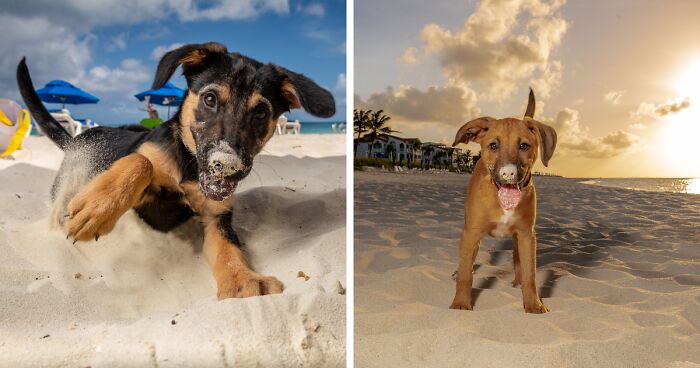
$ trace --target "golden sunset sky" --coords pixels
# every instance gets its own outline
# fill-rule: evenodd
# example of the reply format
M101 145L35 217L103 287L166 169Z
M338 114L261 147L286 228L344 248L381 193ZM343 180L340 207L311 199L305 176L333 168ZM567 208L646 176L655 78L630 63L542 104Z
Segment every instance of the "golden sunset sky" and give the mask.
M700 177L700 1L585 1L487 0L478 1L412 0L398 2L386 0L356 0L355 8L355 107L367 109L383 109L392 116L391 125L403 137L418 137L425 141L451 143L458 128L469 119L486 115L496 117L523 116L529 86L534 89L539 104L534 118L556 127L560 143L547 171L571 177ZM472 143L467 148L479 149Z

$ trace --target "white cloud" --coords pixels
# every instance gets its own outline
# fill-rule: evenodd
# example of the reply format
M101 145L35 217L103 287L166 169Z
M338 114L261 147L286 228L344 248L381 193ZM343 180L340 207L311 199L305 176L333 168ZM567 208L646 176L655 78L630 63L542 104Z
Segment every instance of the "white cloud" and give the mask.
M220 0L205 8L200 8L191 0L170 0L169 4L183 21L214 20L228 19L233 20L252 19L269 12L275 13L281 15L285 15L289 14L289 4L287 0Z
M133 59L124 59L117 68L110 68L104 65L91 68L86 74L77 78L76 82L80 87L89 91L102 92L124 92L130 94L138 91L138 87L148 81L152 78L152 74L139 60Z
M121 50L125 49L127 45L126 41L126 37L127 37L126 33L121 33L111 38L110 42L107 45L107 49L110 51L117 50Z
M136 35L136 38L141 41L144 41L158 39L165 37L171 34L171 30L165 26L145 26L147 27L142 27Z
M581 125L578 111L573 109L565 108L559 112L553 120L543 120L554 127L557 132L558 139L557 150L563 155L569 155L581 157L594 158L598 159L603 158L611 158L622 154L634 148L642 141L640 137L626 131L620 129L599 137L592 137L587 127Z
M543 2L539 0L515 0L511 1L483 0L467 19L462 28L452 31L435 24L428 24L420 31L424 50L427 55L436 55L442 67L443 73L448 79L471 85L479 85L484 91L483 96L488 99L501 100L508 98L524 80L538 87L538 95L546 99L561 80L562 64L553 58L554 52L559 45L569 26L559 11L564 1Z
M613 105L617 105L622 97L626 92L627 91L621 90L612 90L608 92L603 96L605 101Z
M306 27L306 28L303 33L307 37L311 39L326 41L331 41L332 39L331 35L328 31L310 27Z
M365 99L356 98L356 108L376 110L383 110L388 114L400 118L404 121L430 123L450 126L476 116L481 112L475 105L476 96L474 91L453 85L443 86L431 86L425 90L421 90L412 86L403 85L397 90L389 86L385 91L374 93Z
M148 21L176 18L183 21L218 20L226 19L235 20L252 19L269 12L284 15L289 14L289 4L287 0L215 0L204 2L200 2L193 0L160 0L138 1L108 0L95 1L91 0L68 0L64 1L36 0L26 0L19 2L10 2L3 5L3 11L13 14L27 16L43 16L53 19L59 19L65 24L70 24L72 28L79 30L88 30L97 25L128 24L136 24Z
M346 97L346 77L345 73L339 73L337 77L335 85L331 91L335 99L336 105L336 110L340 110L346 108L347 104Z
M418 53L418 49L414 47L410 47L408 48L407 48L399 59L399 60L405 64L410 65L415 65L419 63Z
M112 69L100 65L85 73L91 62L90 46L95 37L90 31L96 26L107 26L117 24L134 24L165 19L178 19L182 21L216 20L225 19L238 20L255 18L265 13L284 15L289 13L288 0L213 0L205 4L191 0L161 0L139 1L105 0L101 1L81 0L52 1L48 0L26 0L4 3L0 19L3 31L3 40L0 44L0 96L18 99L14 72L21 56L26 56L35 83L44 83L52 79L97 81L101 75L119 73L125 65ZM122 49L127 47L126 34L120 34L109 41L108 49ZM162 27L136 36L140 39L163 36L168 30ZM117 85L107 82L107 86ZM96 84L97 88L106 88Z
M460 123L478 116L480 112L476 99L504 102L518 89L528 85L533 88L538 98L538 110L541 114L543 103L561 82L563 64L553 56L569 26L560 11L564 1L556 0L549 2L538 0L482 0L460 28L451 30L436 24L425 24L420 33L421 47L407 47L397 61L404 64L416 65L429 58L436 58L447 81L444 85L434 86L424 89L406 85L373 93L363 99L358 96L355 101L359 108L370 109L383 109L393 117L397 129L409 128L413 133L440 134L452 135Z
M150 54L150 58L154 60L160 60L161 57L167 52L180 47L184 45L183 43L174 43L170 45L160 45L155 48L154 49Z
M559 61L553 61L548 63L540 77L531 80L530 85L540 98L545 98L550 97L555 87L560 85L563 69L563 64Z
M3 28L3 40L0 44L0 96L14 98L18 97L15 75L16 67L22 56L26 56L28 64L32 73L34 83L45 83L52 79L63 79L70 80L79 76L81 71L91 60L89 48L90 37L78 37L70 28L54 24L45 18L33 17L22 17L0 13L0 22Z
M304 13L307 15L322 18L325 16L325 9L323 5L319 3L312 3L310 4L304 8Z
M665 103L656 105L651 103L643 102L638 106L637 110L631 112L630 115L634 118L642 118L647 117L658 118L677 113L690 107L690 102L689 98L683 98L685 99L673 101L669 100Z
M337 78L336 83L334 87L335 92L336 91L345 93L346 89L346 76L344 73L340 73Z

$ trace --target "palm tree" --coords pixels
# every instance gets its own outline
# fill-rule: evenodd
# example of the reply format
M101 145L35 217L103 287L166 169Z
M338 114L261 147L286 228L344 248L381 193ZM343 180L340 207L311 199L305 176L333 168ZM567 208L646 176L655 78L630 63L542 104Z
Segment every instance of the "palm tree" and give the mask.
M434 147L430 145L427 145L423 150L423 157L429 156L433 153L434 149ZM421 168L423 165L424 160L421 161L421 162Z
M420 140L420 139L417 138L413 141L412 146L413 154L412 154L410 159L409 162L409 166L413 163L414 157L412 156L415 156L415 152L417 152L421 150L422 144ZM422 153L421 155L421 169L422 167Z
M440 159L445 155L445 152L441 150L436 152L433 158L434 165L437 166L438 162L440 164L440 168L442 168L442 163Z
M463 167L464 170L469 173L472 173L471 163L472 157L471 151L467 149L462 156L462 158L463 162L460 162L460 166Z
M368 121L372 110L362 110L354 109L354 131L357 135L357 139L354 144L354 155L356 156L357 152L357 148L361 137L363 133L367 130Z
M386 157L391 157L392 165L392 167L395 163L396 159L396 149L394 145L390 144L388 144L385 149L385 153Z
M472 155L471 162L471 171L472 173L476 166L476 165L481 157L481 153L479 151L479 153L473 156Z
M392 118L389 116L384 114L382 109L374 112L370 111L366 127L368 131L366 135L372 144L380 134L389 134L395 132L399 132L384 125ZM369 154L372 158L372 151L373 145L371 144Z

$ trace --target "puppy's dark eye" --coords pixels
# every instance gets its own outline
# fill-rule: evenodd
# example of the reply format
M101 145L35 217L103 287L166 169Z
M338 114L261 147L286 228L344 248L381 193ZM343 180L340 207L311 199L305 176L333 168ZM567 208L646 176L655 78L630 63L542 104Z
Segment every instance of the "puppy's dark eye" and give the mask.
M267 119L269 115L268 110L265 108L261 107L257 109L256 108L255 114L254 116L256 120L262 120L260 121L267 120Z
M210 108L215 108L217 103L217 99L215 94L211 92L210 92L203 94L202 98L205 105Z
M524 143L524 142L519 145L520 150L525 151L529 149L530 147L531 146L527 143Z
M493 142L489 144L489 149L492 151L496 151L498 148L498 143L494 142Z

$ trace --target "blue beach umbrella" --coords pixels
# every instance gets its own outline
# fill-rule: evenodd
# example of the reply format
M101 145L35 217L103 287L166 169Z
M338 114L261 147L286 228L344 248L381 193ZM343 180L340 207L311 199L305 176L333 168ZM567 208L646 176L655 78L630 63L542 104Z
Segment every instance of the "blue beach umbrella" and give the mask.
M43 102L52 103L61 103L63 108L65 108L65 104L96 104L100 99L86 92L63 80L53 80L37 91L37 93Z
M156 90L151 89L134 95L139 101L144 101L149 95L149 102L157 105L168 106L168 115L171 114L169 110L170 106L178 106L181 104L185 94L185 90L177 87L168 81L164 86Z

